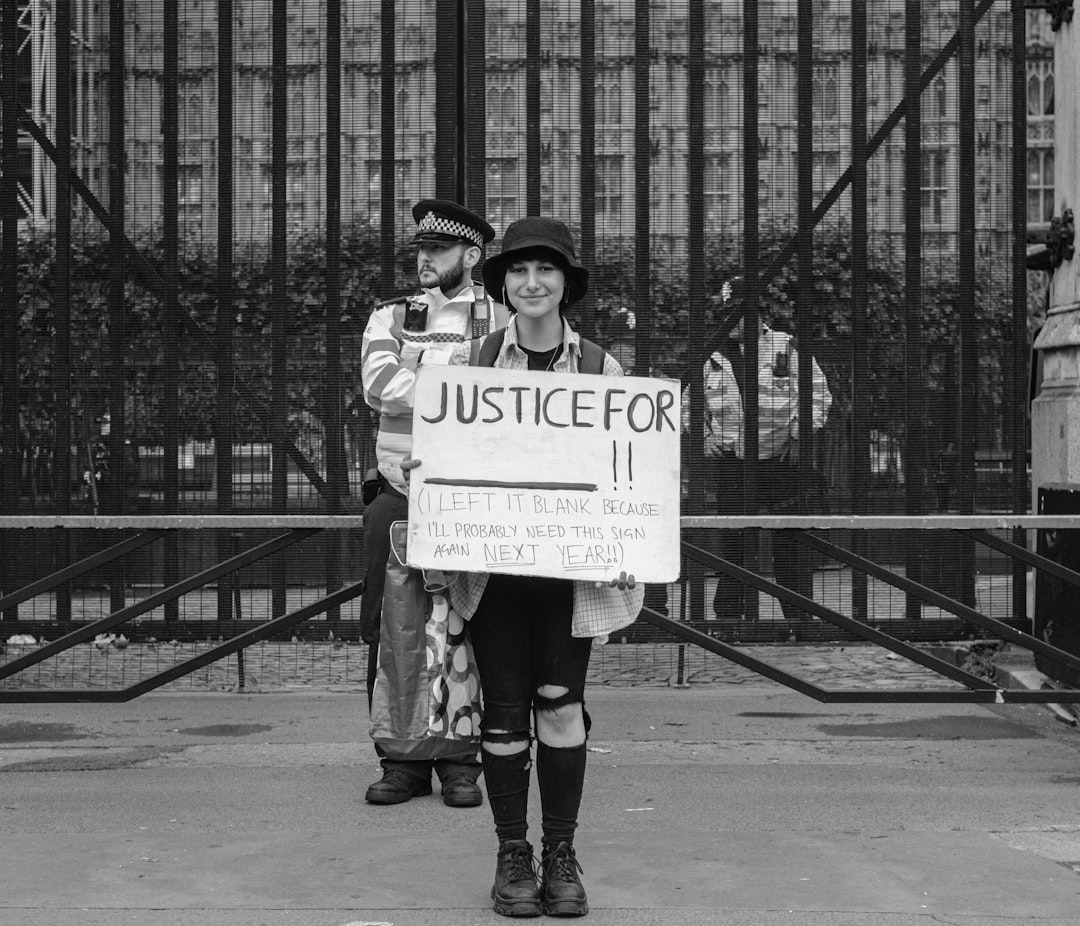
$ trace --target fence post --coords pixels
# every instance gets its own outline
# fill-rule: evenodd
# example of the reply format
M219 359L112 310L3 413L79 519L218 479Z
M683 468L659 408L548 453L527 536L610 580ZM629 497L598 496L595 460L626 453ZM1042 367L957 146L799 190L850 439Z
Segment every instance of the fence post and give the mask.
M13 514L18 513L19 489L18 407L18 259L18 130L17 111L18 61L18 5L12 0L4 3L0 21L3 30L0 42L0 83L3 117L0 153L2 168L0 175L0 233L2 240L0 283L0 404L0 510ZM5 573L9 578L0 584L0 592L11 592L20 585L18 543L15 537L3 532L0 536L0 557L5 564ZM17 607L0 615L0 620L18 620Z

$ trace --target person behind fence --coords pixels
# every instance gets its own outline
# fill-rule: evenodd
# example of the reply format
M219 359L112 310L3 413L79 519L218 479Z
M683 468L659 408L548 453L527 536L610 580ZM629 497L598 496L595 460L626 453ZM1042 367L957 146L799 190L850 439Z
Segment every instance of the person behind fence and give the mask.
M581 916L589 911L574 842L585 779L587 734L592 723L584 705L585 680L593 641L636 620L644 592L625 571L609 584L553 578L460 572L451 588L452 604L468 621L484 699L481 745L484 778L498 842L495 878L491 891L494 911L505 916ZM571 235L562 221L530 216L512 223L506 230L500 254L486 261L483 282L514 313L509 326L480 343L456 347L450 362L489 365L503 369L623 375L617 360L598 346L577 335L563 313L586 294L589 272L579 263ZM537 742L535 765L541 805L542 852L538 869L527 831L533 733ZM409 469L422 461L409 460Z
M362 380L365 400L379 417L376 445L377 473L365 478L364 499L365 590L361 602L361 636L370 646L367 680L369 710L376 678L387 563L391 552L390 525L407 518L406 482L400 465L411 449L413 391L418 366L447 363L453 346L506 325L510 313L472 280L472 271L481 258L484 245L494 237L494 230L484 219L454 201L424 200L414 206L416 261L421 293L380 303L372 312L362 340ZM432 792L432 771L440 778L443 803L455 807L472 807L483 803L477 780L481 771L475 742L463 744L460 754L436 759L420 759L396 753L376 742L383 775L368 788L364 799L373 804L398 804ZM404 677L385 664L381 667L390 678ZM379 658L391 658L389 647ZM425 614L415 618L423 625Z
M812 487L803 486L799 465L798 377L799 357L795 338L790 333L774 330L759 317L757 364L758 388L758 442L757 495L759 510L774 514L794 511L801 491ZM711 354L704 366L706 486L716 499L717 513L724 515L749 515L745 501L745 451L744 390L746 362L743 337L744 325L742 317L727 340ZM773 570L777 582L809 598L813 597L812 572L805 556L800 556L797 541L787 532L780 530L771 532ZM748 610L747 602L757 591L732 578L720 574L712 605L717 618L740 619L757 612ZM832 400L826 379L817 361L812 358L812 419L814 432L824 426ZM721 530L719 539L720 555L738 565L745 565L745 531ZM741 298L741 277L724 284L722 295L724 302ZM804 611L781 601L784 617L791 620L804 615ZM807 471L813 478L817 471L808 466ZM684 417L688 412L688 402L684 402Z

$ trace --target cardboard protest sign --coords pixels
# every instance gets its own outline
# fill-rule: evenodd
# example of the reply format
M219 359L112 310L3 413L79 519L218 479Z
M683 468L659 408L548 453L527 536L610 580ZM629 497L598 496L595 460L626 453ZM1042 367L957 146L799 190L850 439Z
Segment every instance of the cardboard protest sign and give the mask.
M422 463L410 473L408 551L410 566L607 581L626 571L638 581L665 582L677 580L679 570L680 482L679 472L680 390L678 382L661 379L520 371L468 366L420 367L415 386L412 457Z

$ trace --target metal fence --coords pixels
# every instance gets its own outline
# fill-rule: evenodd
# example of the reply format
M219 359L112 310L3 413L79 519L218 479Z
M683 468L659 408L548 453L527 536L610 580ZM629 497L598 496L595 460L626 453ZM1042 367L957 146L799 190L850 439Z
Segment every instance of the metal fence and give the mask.
M625 359L631 370L680 378L687 388L684 515L713 515L719 503L708 457L703 386L709 360L745 316L746 356L757 359L760 319L797 337L799 355L817 360L833 398L824 428L802 430L790 515L1027 512L1029 306L1041 298L1026 265L1027 224L1047 222L1052 204L1051 16L1005 0L614 2L426 0L422 2L133 0L99 5L2 0L0 503L4 514L361 513L357 481L371 458L371 422L359 394L359 338L373 302L413 288L410 204L428 195L456 199L487 215L498 232L522 214L552 214L569 222L594 283L572 323ZM1003 574L1008 620L1026 614L1026 568L1010 557L987 557L960 534L931 543L911 532L852 532L852 547L973 605L978 575ZM234 555L241 538L225 530L190 543L165 535L162 555L112 563L57 586L49 617L66 623L81 589L105 590L114 611L128 605L134 588L172 586L184 575ZM255 583L272 590L271 613L286 613L288 587L305 584L332 592L358 578L363 552L356 537L341 531L299 558L276 557ZM2 532L0 593L21 588L85 556L74 532ZM776 513L756 456L746 453L743 515ZM707 565L687 562L689 614L705 616ZM215 620L228 622L240 611L233 579L216 582ZM796 378L800 421L812 420L813 365L803 362ZM747 554L751 571L770 571L770 531ZM747 393L745 446L761 440L757 402ZM865 616L873 598L864 578L853 583L854 613ZM2 621L36 619L26 603L7 608ZM715 533L689 539L715 551Z

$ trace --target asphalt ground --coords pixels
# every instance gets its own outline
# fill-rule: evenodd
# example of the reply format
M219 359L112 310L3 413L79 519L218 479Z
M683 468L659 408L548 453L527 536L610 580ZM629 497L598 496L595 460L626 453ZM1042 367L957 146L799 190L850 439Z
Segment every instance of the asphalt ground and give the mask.
M693 649L672 647L612 645L596 651L587 698L594 724L577 846L595 924L798 924L808 926L1073 926L1080 918L1080 733L1046 705L820 703L715 657L698 667ZM165 691L119 704L4 704L0 713L0 922L14 926L193 926L328 926L505 923L489 907L496 845L488 808L450 809L435 794L390 808L367 805L362 795L379 770L367 733L366 701L359 683L270 685L266 674L258 690ZM894 690L943 685L941 680L874 647L762 647L763 659L831 686ZM1022 653L998 653L998 684L1036 686L1044 682ZM534 783L530 815L537 827L539 802Z

